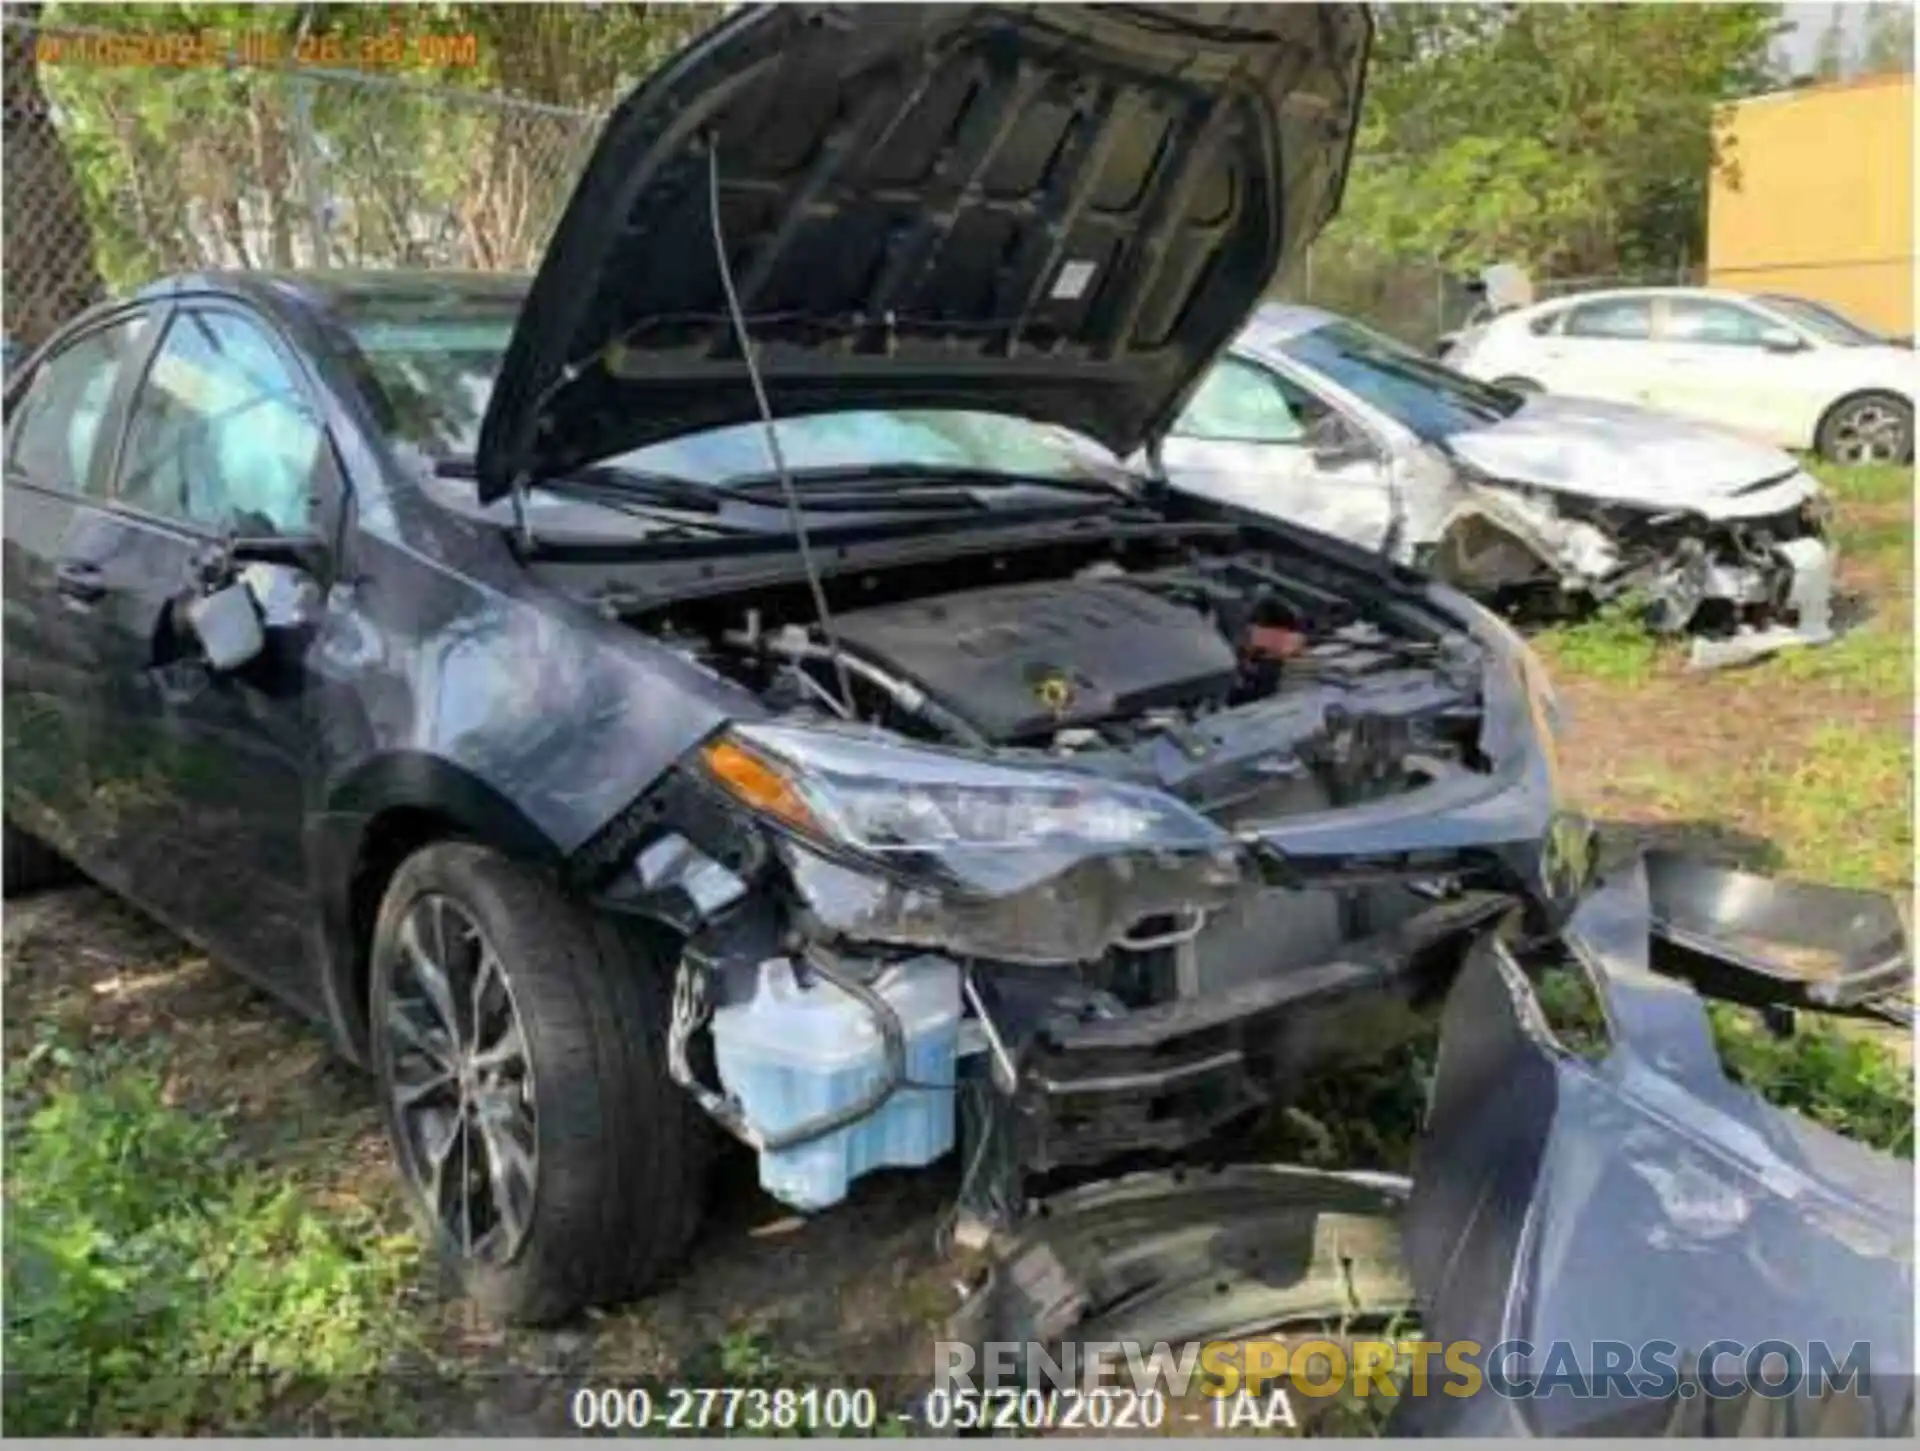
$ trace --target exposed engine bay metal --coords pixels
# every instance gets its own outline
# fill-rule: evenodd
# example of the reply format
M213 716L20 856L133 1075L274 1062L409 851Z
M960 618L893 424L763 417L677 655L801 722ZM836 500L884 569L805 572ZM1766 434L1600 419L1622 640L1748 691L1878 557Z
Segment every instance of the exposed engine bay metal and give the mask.
M678 1077L730 1130L762 1150L765 1186L810 1209L835 1200L851 1177L911 1141L910 1160L946 1150L963 1103L971 1205L992 1220L1019 1202L1023 1176L1099 1164L1140 1149L1176 1151L1267 1102L1328 1058L1377 1051L1419 1024L1413 1007L1441 990L1466 943L1514 903L1578 890L1581 832L1555 830L1551 792L1538 774L1539 682L1428 605L1412 576L1349 572L1303 551L1247 548L1233 529L1207 525L1114 544L1004 553L984 562L988 583L963 589L959 568L831 579L831 622L774 589L642 612L631 621L756 694L768 718L736 726L656 795L652 817L682 824L640 850L637 871L602 888L609 903L670 918L687 938L672 1045ZM860 1144L813 1180L792 1165L853 1122ZM776 1056L806 1040L822 1050L818 1063L741 1066L748 1040ZM798 1081L833 1082L818 1122L793 1123L780 1106L809 1099ZM920 1026L900 1025L882 982L908 999L939 998ZM612 860L648 834L638 818L606 848ZM853 714L836 690L836 652L853 688Z

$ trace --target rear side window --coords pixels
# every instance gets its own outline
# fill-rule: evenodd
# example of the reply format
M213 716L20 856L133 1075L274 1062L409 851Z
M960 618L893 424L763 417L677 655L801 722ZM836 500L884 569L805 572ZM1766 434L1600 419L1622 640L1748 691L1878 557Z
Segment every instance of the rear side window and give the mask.
M108 405L126 362L139 348L151 320L144 313L116 321L84 335L41 364L9 419L9 463L32 482L47 487L86 493Z
M1565 335L1594 339L1623 340L1645 340L1651 336L1651 304L1645 299L1629 298L1604 300L1577 305L1569 311L1564 329Z
M1768 321L1746 308L1724 302L1693 298L1668 298L1663 326L1663 339L1679 342L1759 347L1763 342L1769 326Z
M292 534L308 527L315 481L324 457L324 432L292 368L260 324L229 312L208 310L183 313L174 319L135 400L116 494L129 505L220 531Z

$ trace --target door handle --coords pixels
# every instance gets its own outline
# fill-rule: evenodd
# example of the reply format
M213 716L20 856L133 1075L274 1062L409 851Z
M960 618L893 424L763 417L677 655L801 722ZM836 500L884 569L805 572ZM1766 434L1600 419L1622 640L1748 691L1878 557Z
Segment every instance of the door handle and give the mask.
M55 587L57 592L66 598L82 603L95 603L106 595L107 589L100 566L92 562L69 560L60 562L55 568Z

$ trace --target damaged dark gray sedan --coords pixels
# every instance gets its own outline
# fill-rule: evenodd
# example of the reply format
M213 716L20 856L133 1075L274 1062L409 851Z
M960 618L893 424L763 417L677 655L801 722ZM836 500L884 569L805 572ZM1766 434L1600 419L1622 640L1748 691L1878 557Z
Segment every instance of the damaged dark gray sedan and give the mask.
M26 364L8 395L6 801L10 884L70 860L315 1014L379 1077L401 1170L439 1245L489 1311L535 1321L637 1293L675 1263L697 1224L714 1124L755 1149L766 1189L806 1210L833 1205L862 1172L962 1154L966 1208L1006 1228L1037 1177L1187 1148L1283 1095L1309 1069L1397 1042L1486 954L1553 940L1591 888L1590 829L1558 804L1552 691L1523 643L1468 599L1371 553L1280 522L1145 499L1119 462L1164 427L1279 271L1335 210L1358 110L1370 22L1361 7L775 7L735 14L614 113L535 280L246 276L182 278L85 318Z

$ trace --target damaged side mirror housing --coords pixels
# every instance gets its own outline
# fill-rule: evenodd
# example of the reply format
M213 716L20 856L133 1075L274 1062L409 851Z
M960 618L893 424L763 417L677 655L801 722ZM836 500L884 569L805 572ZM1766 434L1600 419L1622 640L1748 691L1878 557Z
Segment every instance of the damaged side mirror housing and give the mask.
M1334 468L1372 461L1378 456L1370 442L1355 428L1337 414L1329 412L1319 416L1308 425L1304 438L1317 466L1324 468Z
M210 668L220 672L235 670L256 658L266 649L265 628L251 588L244 581L236 580L190 602L183 611L188 628L201 649Z
M328 568L328 552L322 539L304 536L231 537L204 566L205 592L186 604L181 616L212 670L233 672L259 657L266 650L268 629L297 629L319 618L322 579Z

